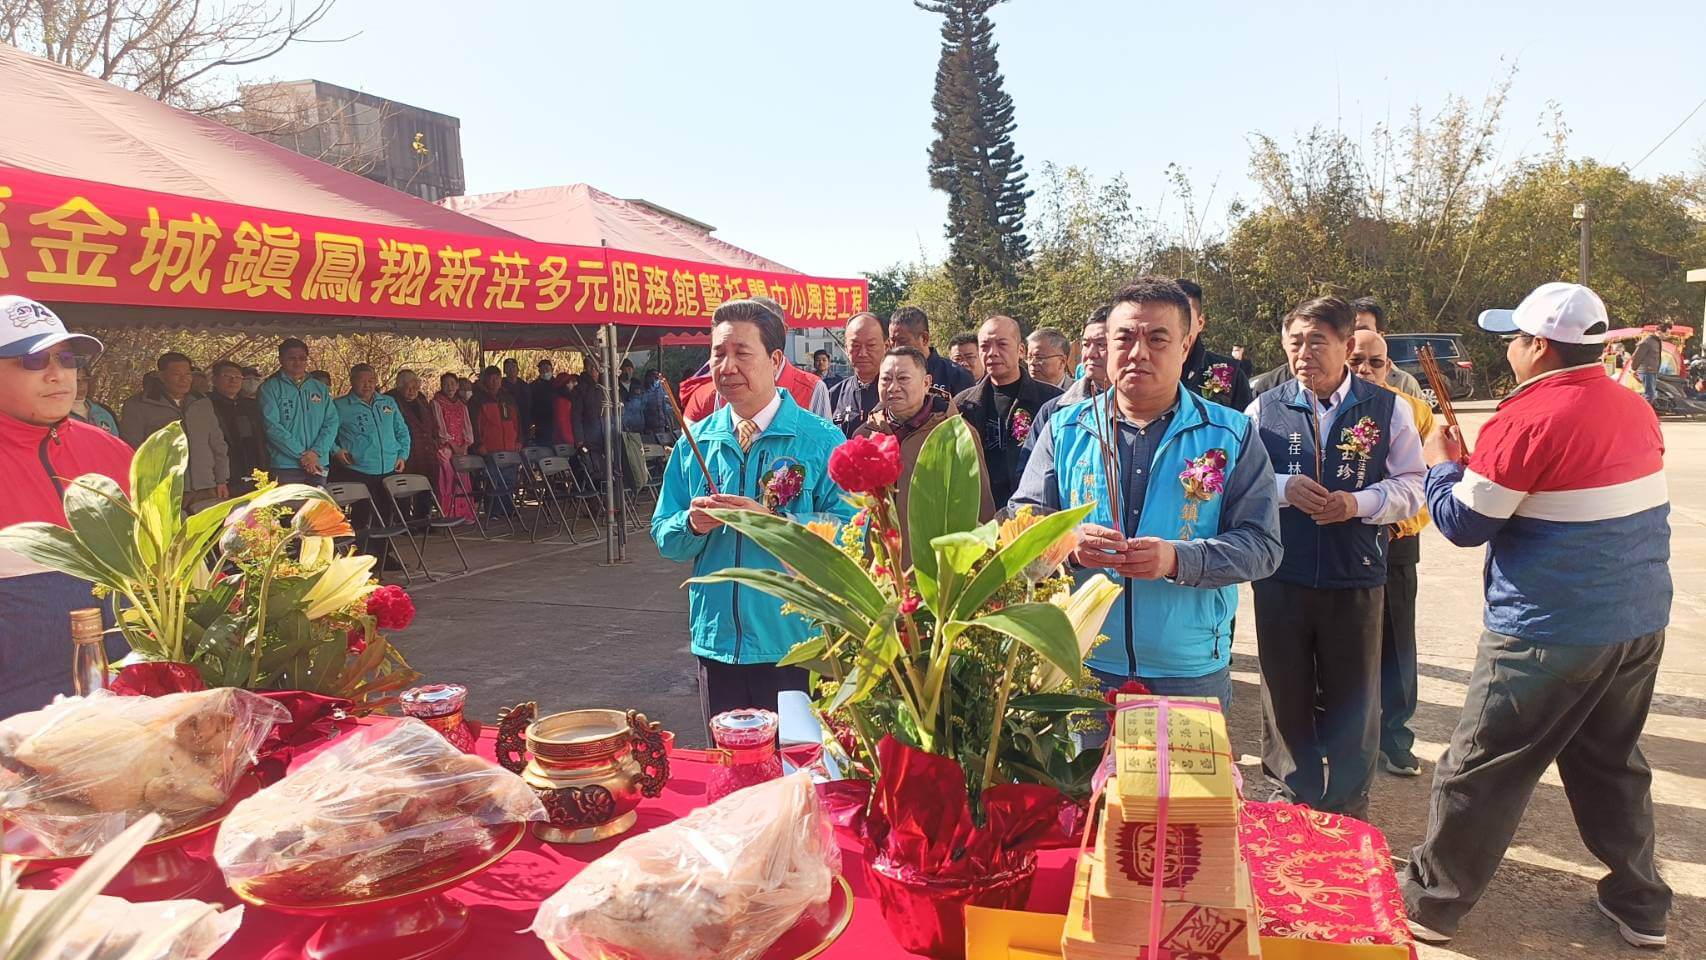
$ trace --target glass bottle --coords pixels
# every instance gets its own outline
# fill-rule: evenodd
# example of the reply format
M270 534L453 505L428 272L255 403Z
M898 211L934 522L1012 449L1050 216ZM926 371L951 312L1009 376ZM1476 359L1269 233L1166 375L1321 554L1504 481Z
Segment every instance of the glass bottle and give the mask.
M476 736L464 718L464 710L467 694L466 686L450 683L423 685L409 689L399 697L404 714L421 720L438 732L464 753L475 753Z
M782 758L778 751L779 720L776 713L759 709L741 709L724 712L711 719L711 730L714 741L714 763L707 786L707 802L712 803L742 788L782 776Z
M87 696L108 686L110 668L103 640L103 626L101 612L97 607L70 611L70 627L73 644L72 687L77 696Z

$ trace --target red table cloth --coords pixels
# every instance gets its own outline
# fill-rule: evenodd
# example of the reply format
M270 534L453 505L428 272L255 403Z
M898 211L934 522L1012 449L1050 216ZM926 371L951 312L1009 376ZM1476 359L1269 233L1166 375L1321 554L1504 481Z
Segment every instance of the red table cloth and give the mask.
M593 844L565 846L547 845L529 835L505 859L447 894L469 907L470 933L449 957L516 960L548 960L550 954L528 929L539 904L587 864L607 853L628 836L670 822L704 803L710 766L703 751L677 750L671 756L671 781L661 797L641 802L636 827L624 836ZM1250 814L1240 832L1255 828L1262 837L1253 850L1246 844L1253 876L1294 877L1288 865L1297 854L1297 869L1312 872L1325 867L1318 851L1300 851L1294 846L1323 840L1342 841L1347 830L1359 830L1365 835L1343 852L1360 866L1356 881L1338 864L1332 904L1325 905L1332 927L1302 924L1297 899L1286 904L1294 936L1307 930L1320 940L1355 935L1369 942L1387 942L1402 929L1402 909L1385 844L1378 831L1357 822L1279 804L1246 804ZM893 941L866 881L857 849L843 842L844 873L855 895L855 911L847 929L831 948L819 956L827 960L865 960L908 956ZM247 906L241 929L217 957L221 960L298 960L304 944L322 921ZM1076 849L1043 852L1028 910L1064 914L1070 894ZM479 738L479 753L491 760L495 738L489 730ZM1307 899L1310 883L1289 885L1292 892ZM219 899L231 905L239 902L227 889ZM1315 827L1298 831L1312 819Z

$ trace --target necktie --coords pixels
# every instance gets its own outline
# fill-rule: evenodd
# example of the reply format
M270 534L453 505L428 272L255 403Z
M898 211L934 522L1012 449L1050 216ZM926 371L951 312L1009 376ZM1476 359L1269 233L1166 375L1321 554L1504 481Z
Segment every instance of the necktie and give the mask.
M741 419L737 421L737 437L743 452L749 451L760 432L758 425L754 421Z

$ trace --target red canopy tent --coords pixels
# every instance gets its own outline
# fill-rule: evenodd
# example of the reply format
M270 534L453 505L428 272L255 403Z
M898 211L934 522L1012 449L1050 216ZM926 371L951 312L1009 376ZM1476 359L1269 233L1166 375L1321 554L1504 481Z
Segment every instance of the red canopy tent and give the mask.
M866 291L862 281L826 285L777 262L713 236L711 226L645 201L621 199L584 183L447 198L441 205L496 227L538 242L619 250L708 265L710 269L688 280L704 302L720 302L744 291L727 289L719 276L754 271L775 278L763 292L783 304L792 327L833 326L865 308ZM546 332L523 331L518 335L489 334L483 341L494 349L562 346L564 341ZM667 334L662 324L647 331L646 343L706 343L703 323L688 323ZM628 331L630 344L639 329Z
M262 324L300 334L382 330L421 336L541 335L560 339L572 326L602 326L607 351L613 351L620 328L702 329L721 300L762 293L784 301L796 318L833 324L864 307L866 281L804 276L769 262L722 260L724 244L706 235L697 246L670 246L660 255L607 242L541 242L496 224L442 207L0 44L0 217L0 293L19 293L53 305L72 326L115 335L114 327L138 325L251 330Z
M187 327L277 322L301 333L380 329L427 335L541 332L586 325L701 329L720 300L761 292L783 300L800 320L833 323L863 306L865 281L807 276L753 256L729 258L729 246L706 235L696 244L657 245L645 231L609 233L590 243L534 237L430 203L58 65L0 45L0 127L9 132L0 143L0 291L26 294L61 307L72 324L154 323ZM651 250L629 250L610 239L653 241Z

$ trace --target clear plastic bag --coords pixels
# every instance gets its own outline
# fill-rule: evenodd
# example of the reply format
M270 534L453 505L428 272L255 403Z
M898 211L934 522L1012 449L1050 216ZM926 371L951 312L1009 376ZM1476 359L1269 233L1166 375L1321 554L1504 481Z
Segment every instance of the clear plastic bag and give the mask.
M270 700L243 690L223 688L155 697L123 697L99 690L87 698L64 698L40 710L13 716L0 723L0 816L20 824L56 856L88 855L149 812L163 816L162 835L188 826L225 803L240 777L253 766L257 750L275 724L288 720L288 710Z
M530 929L537 935L582 960L754 960L810 910L825 907L840 869L839 849L808 773L800 773L742 789L677 821L629 839L588 866L542 904Z
M36 957L41 960L206 960L231 938L241 924L243 908L222 909L219 905L192 900L134 903L115 897L98 896L79 914L77 923L49 953ZM52 902L56 891L17 890L14 894L21 909L12 926L16 931ZM6 944L0 940L0 955L4 954ZM171 934L164 942L157 942L163 934Z
M519 777L486 760L463 753L423 722L410 718L365 727L329 747L272 786L238 803L221 826L214 856L228 883L267 899L285 899L297 903L343 902L383 895L389 883L475 850L492 849L507 824L548 818L538 796Z

